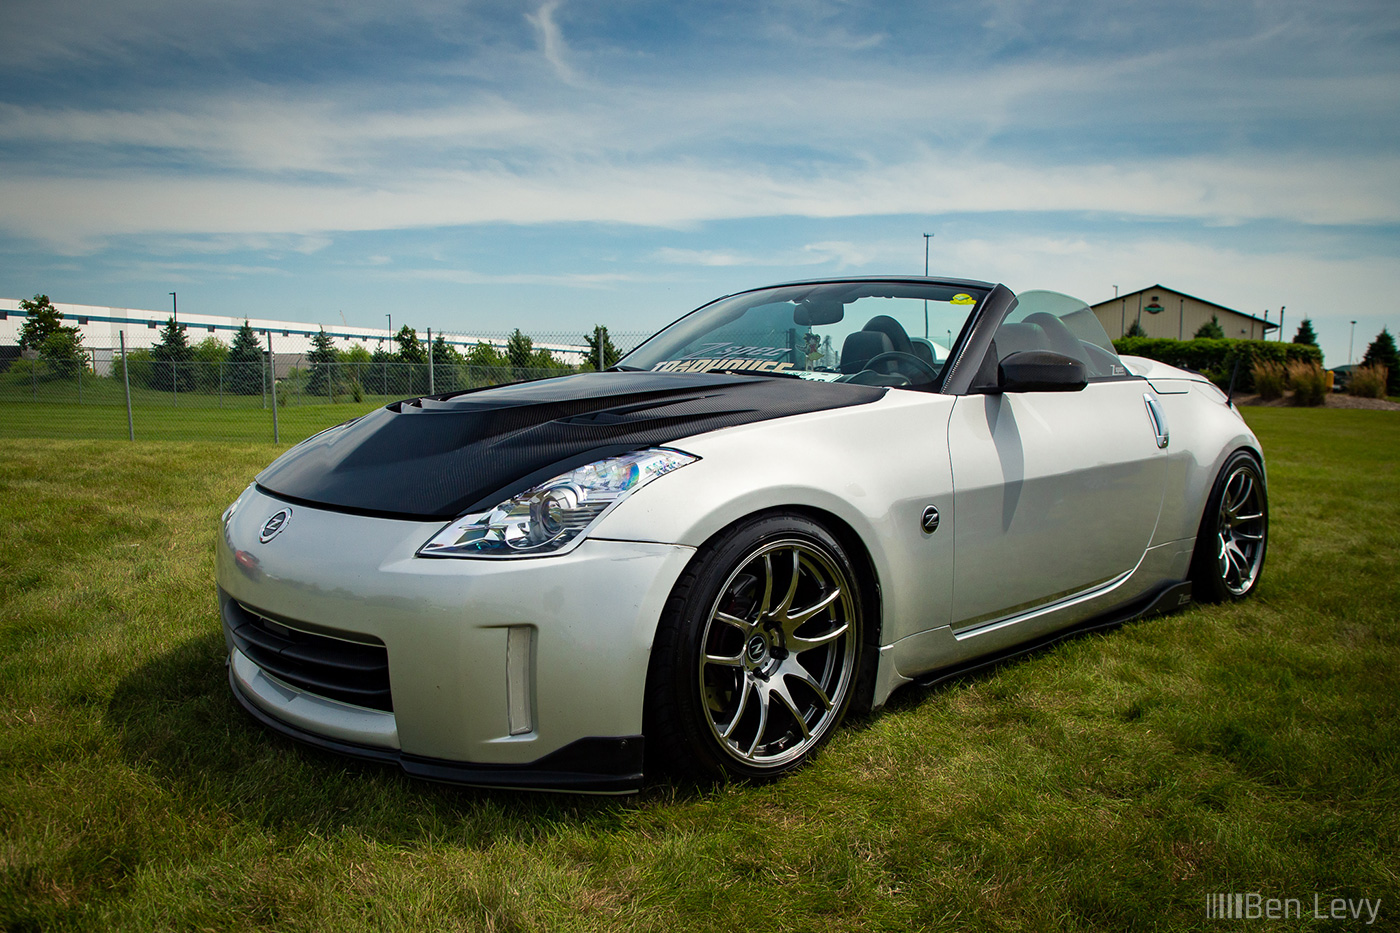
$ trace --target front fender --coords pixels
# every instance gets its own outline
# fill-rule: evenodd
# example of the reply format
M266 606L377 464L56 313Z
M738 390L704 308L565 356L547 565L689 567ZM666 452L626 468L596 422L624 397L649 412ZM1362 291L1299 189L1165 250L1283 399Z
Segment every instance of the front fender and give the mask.
M897 390L869 405L783 418L690 437L671 444L702 459L655 482L622 503L593 530L592 537L699 546L737 520L758 512L795 507L831 513L851 528L864 546L877 577L883 610L881 642L888 644L906 635L949 624L953 575L953 498L947 431L953 397ZM930 504L941 512L940 530L930 535L922 530L921 516Z

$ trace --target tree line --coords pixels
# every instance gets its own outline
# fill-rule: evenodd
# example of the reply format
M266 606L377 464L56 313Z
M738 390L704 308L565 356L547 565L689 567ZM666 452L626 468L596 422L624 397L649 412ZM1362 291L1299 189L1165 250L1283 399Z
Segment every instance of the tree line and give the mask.
M480 340L464 352L437 334L430 344L405 324L388 344L371 351L359 343L337 349L332 336L321 330L313 336L304 363L287 376L303 394L320 397L379 395L420 395L429 391L428 361L431 356L434 382L439 391L539 378L597 369L601 349L603 369L616 363L621 355L602 326L586 337L587 359L580 366L563 363L516 328L501 349ZM158 341L148 349L131 349L126 354L127 373L132 383L163 392L220 392L256 396L268 390L266 342L246 319L229 344L212 335L191 345L186 326L171 317L162 326ZM45 294L19 302L27 317L18 338L22 357L44 360L46 378L71 377L77 366L91 372L91 352L83 346L79 327L63 325L62 316ZM112 375L122 376L122 363L116 360Z

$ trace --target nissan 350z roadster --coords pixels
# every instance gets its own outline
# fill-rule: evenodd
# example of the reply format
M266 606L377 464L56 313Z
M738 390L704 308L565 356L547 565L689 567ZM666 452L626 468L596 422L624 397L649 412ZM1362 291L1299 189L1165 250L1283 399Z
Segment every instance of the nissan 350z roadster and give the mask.
M251 715L278 732L344 754L390 762L421 778L488 786L616 793L637 790L650 763L684 775L766 779L809 761L850 711L878 709L897 688L1078 629L1207 600L1242 599L1259 583L1267 541L1267 486L1260 444L1224 394L1201 375L1119 354L1086 303L1061 294L951 278L889 277L796 282L729 295L680 318L608 371L398 401L306 440L271 463L223 515L217 549L218 590L233 694Z

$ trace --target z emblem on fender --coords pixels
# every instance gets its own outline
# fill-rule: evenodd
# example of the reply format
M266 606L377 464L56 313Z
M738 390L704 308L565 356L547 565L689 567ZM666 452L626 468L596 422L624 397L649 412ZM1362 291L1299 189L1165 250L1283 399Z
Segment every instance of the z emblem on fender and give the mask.
M267 543L279 534L289 522L292 512L291 508L283 508L269 517L262 527L259 539L261 543Z

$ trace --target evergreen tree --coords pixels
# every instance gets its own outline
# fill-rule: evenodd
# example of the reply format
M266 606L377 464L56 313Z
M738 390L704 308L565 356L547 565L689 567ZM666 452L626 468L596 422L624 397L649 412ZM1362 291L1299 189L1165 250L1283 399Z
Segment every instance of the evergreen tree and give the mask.
M27 315L25 323L21 327L19 338L19 350L33 350L46 360L62 362L81 362L87 358L81 344L82 336L78 326L63 326L61 313L53 305L47 295L38 294L31 300L20 300L19 307Z
M418 338L415 329L404 324L394 338L399 347L396 357L398 362L405 365L390 368L395 388L391 394L412 395L421 395L427 391L428 383L426 348Z
M402 368L397 354L390 352L380 347L371 354L369 363L364 369L364 386L366 391L378 395L407 394L401 391L407 380L402 375Z
M399 346L397 355L400 362L416 364L421 363L426 363L427 359L422 343L418 340L415 328L404 325L394 338Z
M435 367L457 365L463 362L464 358L460 352L446 343L443 335L440 334L434 338L431 349L432 358Z
M332 338L321 328L312 339L312 348L307 357L309 368L309 376L306 388L307 394L319 398L329 397L333 400L336 389L336 374L338 354L334 347Z
M1317 337L1313 328L1310 318L1305 317L1299 327L1297 332L1291 342L1297 344L1318 345Z
M612 342L609 336L607 327L595 327L593 332L585 337L589 349L587 361L582 369L598 369L600 336L602 347L602 369L607 369L615 365L622 355Z
M1127 337L1146 337L1147 334L1140 321L1135 319L1134 324L1130 326L1123 336Z
M1383 330L1369 346L1360 365L1365 366L1381 365L1387 367L1387 395L1400 395L1400 358L1394 338L1389 333L1387 327Z
M465 358L457 349L447 344L443 335L439 334L433 339L430 350L433 367L433 390L440 394L461 389L469 385L461 368Z
M516 328L508 339L505 354L507 361L514 371L515 379L527 378L526 371L530 369L534 354L532 340L523 334L520 329Z
M1223 329L1218 320L1217 315L1213 314L1211 320L1200 327L1193 336L1193 339L1223 339L1225 335Z
M257 335L246 320L236 333L227 358L225 390L237 394L253 395L261 393L265 384L264 351Z
M185 325L179 324L172 316L162 328L160 341L152 347L150 352L153 364L150 371L150 387L161 391L192 391L195 379L194 368L191 364L193 354L187 340Z

